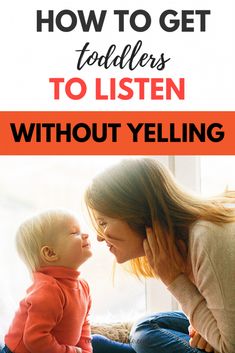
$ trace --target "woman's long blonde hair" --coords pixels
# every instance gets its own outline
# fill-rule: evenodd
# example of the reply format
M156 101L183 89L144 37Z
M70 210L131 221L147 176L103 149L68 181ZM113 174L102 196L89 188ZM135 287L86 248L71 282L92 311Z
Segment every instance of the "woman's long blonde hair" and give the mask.
M235 214L232 209L224 206L222 200L217 198L213 199L204 199L190 194L184 190L178 185L168 169L163 166L160 162L152 158L142 158L140 159L128 159L108 169L94 179L85 192L85 201L91 218L96 228L100 232L98 225L96 224L93 212L95 210L107 216L120 219L127 222L131 228L135 230L145 238L145 231L146 227L152 227L163 249L181 271L186 271L186 263L188 250L189 228L196 221L201 219L217 223L226 223L235 221ZM130 261L132 272L138 276L151 277L155 276L152 269L149 265L146 257L141 257Z

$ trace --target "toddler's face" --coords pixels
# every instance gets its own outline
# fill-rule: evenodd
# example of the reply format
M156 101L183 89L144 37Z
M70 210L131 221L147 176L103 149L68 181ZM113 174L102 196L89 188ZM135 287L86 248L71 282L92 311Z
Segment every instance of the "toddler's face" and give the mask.
M58 265L72 268L76 269L83 263L91 256L92 256L91 247L88 234L81 233L79 224L77 220L71 216L63 223L63 229L60 229L56 246L57 253L59 256L59 263Z

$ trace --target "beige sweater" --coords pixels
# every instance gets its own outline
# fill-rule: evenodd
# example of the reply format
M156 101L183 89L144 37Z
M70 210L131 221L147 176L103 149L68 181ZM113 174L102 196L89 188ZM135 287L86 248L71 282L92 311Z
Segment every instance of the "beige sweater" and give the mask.
M206 221L200 221L195 223L190 232L189 251L193 275L193 282L183 274L178 277L168 288L178 301L189 319L191 324L212 347L219 353L235 353L235 223L223 224L219 226Z

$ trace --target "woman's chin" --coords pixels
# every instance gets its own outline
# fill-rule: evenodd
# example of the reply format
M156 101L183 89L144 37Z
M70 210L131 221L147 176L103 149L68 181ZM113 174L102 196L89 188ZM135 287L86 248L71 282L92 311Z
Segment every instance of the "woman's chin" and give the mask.
M115 257L116 258L116 262L119 264L121 264L127 261L127 259L122 256L122 255L117 252L115 248L112 248L111 253L112 251L112 253Z
M127 256L126 254L126 256L123 254L119 254L118 251L114 251L114 248L112 252L116 259L116 262L119 264L121 264L131 260L139 257L138 255L134 256Z
M116 261L118 264L122 264L130 260L129 257L124 256L119 254L115 254L114 257L115 255Z

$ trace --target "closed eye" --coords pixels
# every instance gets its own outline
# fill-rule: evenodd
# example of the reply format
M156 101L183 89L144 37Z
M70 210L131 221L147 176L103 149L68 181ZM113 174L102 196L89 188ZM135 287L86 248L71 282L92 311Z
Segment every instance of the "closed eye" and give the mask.
M76 236L81 236L82 233L79 231L80 232L74 232L70 234Z
M99 227L104 228L106 227L107 223L103 221L99 221L98 223Z

